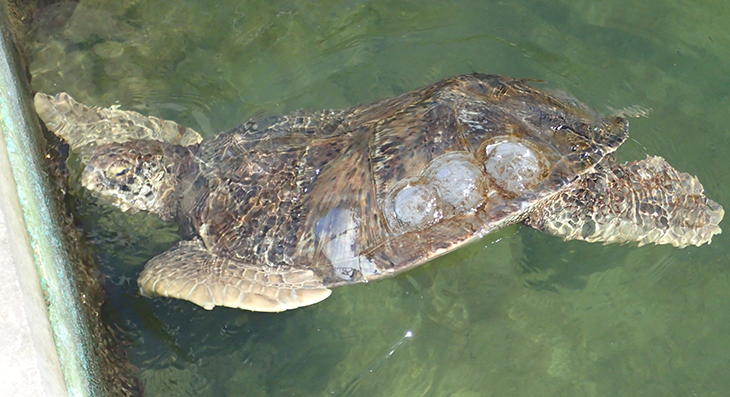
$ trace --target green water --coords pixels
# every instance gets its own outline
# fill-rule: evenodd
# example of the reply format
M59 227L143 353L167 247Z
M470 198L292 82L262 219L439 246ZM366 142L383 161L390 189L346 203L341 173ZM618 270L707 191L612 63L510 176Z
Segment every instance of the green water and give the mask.
M128 357L139 369L148 396L630 396L720 396L730 392L730 226L708 246L681 250L663 246L606 246L560 240L523 227L512 227L394 279L334 290L332 297L317 305L277 315L218 308L209 312L183 301L140 298L134 280L145 262L177 241L176 229L144 214L130 215L97 204L76 188L80 214L102 264L110 297L109 319L126 333ZM76 6L53 6L38 15L31 41L33 86L50 94L65 90L82 102L130 109L177 121L209 136L247 120L297 109L345 107L398 94L452 75L476 71L548 80L547 86L565 90L602 112L637 104L653 110L649 117L631 121L631 138L619 151L621 161L660 154L678 169L699 176L711 198L730 208L730 7L724 0L645 2L625 1L362 1L191 1L83 0Z

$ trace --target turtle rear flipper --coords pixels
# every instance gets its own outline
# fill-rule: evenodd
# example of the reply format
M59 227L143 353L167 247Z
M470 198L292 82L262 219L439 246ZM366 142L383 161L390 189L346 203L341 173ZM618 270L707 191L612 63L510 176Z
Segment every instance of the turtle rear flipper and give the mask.
M200 240L182 241L174 247L149 261L138 279L141 294L145 296L161 295L190 301L209 310L216 306L223 306L263 312L277 312L313 304L325 299L332 293L314 275L311 270L288 269L284 270L248 265L209 253Z
M713 235L721 233L719 223L725 214L722 206L706 197L702 185L694 176L674 170L662 157L650 157L641 161L621 164L581 176L569 187L559 193L530 215L524 223L539 230L567 239L578 239L590 242L623 243L637 241L641 246L648 243L669 244L681 248L691 245L699 246L705 243L710 243Z

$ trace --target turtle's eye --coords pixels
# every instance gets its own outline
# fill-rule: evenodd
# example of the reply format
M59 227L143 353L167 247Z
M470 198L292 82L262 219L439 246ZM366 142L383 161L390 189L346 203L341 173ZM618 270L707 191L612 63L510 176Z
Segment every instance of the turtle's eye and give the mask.
M109 179L122 177L126 175L130 172L131 168L125 165L117 165L111 167L107 170L106 174Z

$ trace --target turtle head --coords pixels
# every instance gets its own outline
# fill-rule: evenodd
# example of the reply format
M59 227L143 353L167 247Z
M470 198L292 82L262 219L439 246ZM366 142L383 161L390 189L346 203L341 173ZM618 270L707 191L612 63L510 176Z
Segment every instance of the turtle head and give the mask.
M90 158L82 174L81 181L84 187L103 200L117 206L123 211L131 210L133 213L142 210L155 213L165 220L173 220L179 206L179 199L177 191L180 179L192 162L192 152L187 148L156 141L137 140L123 143L115 143L103 145L96 148Z

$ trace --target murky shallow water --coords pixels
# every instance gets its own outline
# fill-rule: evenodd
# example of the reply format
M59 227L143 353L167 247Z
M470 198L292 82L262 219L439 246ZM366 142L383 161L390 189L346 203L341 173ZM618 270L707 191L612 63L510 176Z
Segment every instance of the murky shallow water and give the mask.
M79 190L79 210L103 265L111 298L109 318L127 331L129 357L139 368L149 396L187 395L306 396L310 395L487 396L590 396L627 395L664 396L723 395L730 387L730 242L727 231L706 247L678 250L671 247L606 246L560 240L523 227L512 227L394 279L338 289L322 304L281 314L261 314L221 308L208 312L186 302L138 297L135 279L145 262L177 241L176 229L144 214L130 215L97 204ZM730 97L730 11L723 1L612 2L456 1L295 2L83 0L77 5L54 6L36 19L31 70L34 88L51 94L65 90L83 103L122 107L177 121L209 136L247 120L297 109L345 107L394 95L457 74L475 71L548 80L550 87L566 90L602 112L635 104L653 109L649 117L631 121L631 139L618 151L621 160L660 154L678 169L699 176L711 198L730 208Z

